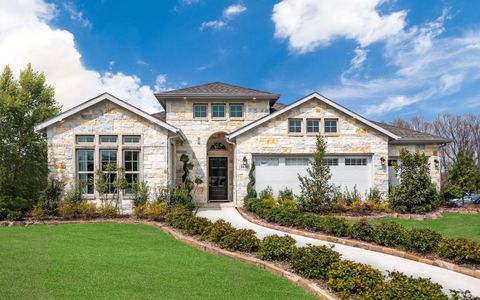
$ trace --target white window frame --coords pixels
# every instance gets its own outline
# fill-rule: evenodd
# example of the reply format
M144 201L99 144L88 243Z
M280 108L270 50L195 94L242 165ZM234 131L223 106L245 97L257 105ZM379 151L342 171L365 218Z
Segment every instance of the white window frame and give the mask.
M137 182L140 181L141 175L141 171L140 173L141 167L141 150L139 149L123 149L122 154L122 160L123 166L125 170L125 174L126 178L128 174L136 174L137 176ZM126 162L127 162L125 156L126 152L135 152L137 153L137 157L136 161L137 163L137 170L135 171L130 171L132 170L127 171ZM125 190L125 194L130 195L132 194L132 191L128 188L126 189ZM133 188L133 184L136 182L132 182L132 186ZM132 160L128 162L133 162L133 160Z
M245 114L244 104L242 103L230 103L229 106L229 115L231 119L243 119ZM232 116L232 107L241 107L241 116Z
M303 119L299 118L288 118L288 125L287 123L288 129L288 133L291 135L302 135L303 133ZM290 122L292 121L298 121L300 125L299 124L300 131L291 131L291 126ZM294 126L297 127L299 126Z
M193 118L196 119L207 119L209 114L209 107L208 103L194 103L193 106ZM205 114L204 118L203 116L200 117L196 116L196 108L198 107L205 107Z
M80 192L85 195L94 195L95 191L95 185L94 180L95 182L95 149L93 148L79 148L81 149L76 149L76 174L77 186ZM82 151L87 152L87 151L92 153L93 159L93 170L89 171L88 168L88 159L87 162L87 170L81 171L80 170L80 156L79 152L81 152ZM86 175L88 181L88 175L92 175L92 182L85 185L80 185L80 180L84 179L80 179L80 175ZM92 185L92 191L90 194L88 191L88 185ZM86 192L85 193L83 189L84 187L86 188Z

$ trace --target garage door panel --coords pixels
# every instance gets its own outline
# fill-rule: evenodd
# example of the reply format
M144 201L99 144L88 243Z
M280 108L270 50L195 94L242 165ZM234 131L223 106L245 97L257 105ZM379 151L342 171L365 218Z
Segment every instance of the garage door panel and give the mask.
M287 187L292 189L294 193L298 195L300 191L298 175L305 176L307 173L308 163L305 163L306 156L290 157L273 156L262 156L254 157L256 168L256 189L258 192L264 189L268 186L272 187L275 194ZM331 176L330 182L337 186L341 186L342 191L348 190L353 191L355 184L362 197L370 188L371 176L370 157L360 157L360 159L365 159L365 161L356 160L347 160L348 165L345 164L345 157L330 157L326 160L330 166ZM356 165L356 163L366 163L366 165Z

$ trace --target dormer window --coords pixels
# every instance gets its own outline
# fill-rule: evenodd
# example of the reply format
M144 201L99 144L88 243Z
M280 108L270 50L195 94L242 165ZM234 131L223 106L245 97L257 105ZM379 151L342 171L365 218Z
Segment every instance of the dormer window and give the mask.
M230 117L233 118L243 118L243 104L230 104Z
M208 105L206 104L194 104L194 118L205 118L207 117Z
M212 104L212 117L215 118L225 118L225 104Z

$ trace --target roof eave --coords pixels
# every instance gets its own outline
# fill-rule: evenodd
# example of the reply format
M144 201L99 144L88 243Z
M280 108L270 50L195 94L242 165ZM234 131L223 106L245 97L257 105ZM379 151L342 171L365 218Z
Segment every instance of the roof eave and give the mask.
M443 139L405 139L399 138L401 139L389 141L389 144L394 144L398 145L407 144L447 144L451 142L451 140Z

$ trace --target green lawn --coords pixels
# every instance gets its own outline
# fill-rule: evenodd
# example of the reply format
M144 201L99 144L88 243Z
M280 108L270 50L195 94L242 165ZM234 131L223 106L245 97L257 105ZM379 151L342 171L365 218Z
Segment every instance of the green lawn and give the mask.
M0 299L179 299L315 299L315 297L292 283L259 268L244 264L228 258L207 254L175 240L158 229L147 225L99 223L52 226L47 225L24 227L0 228Z
M449 213L444 213L442 218L433 220L417 221L419 220L406 220L394 218L385 218L371 222L371 223L390 221L394 221L410 228L416 227L417 228L430 228L443 235L449 237L463 237L480 242L480 214L471 214Z

